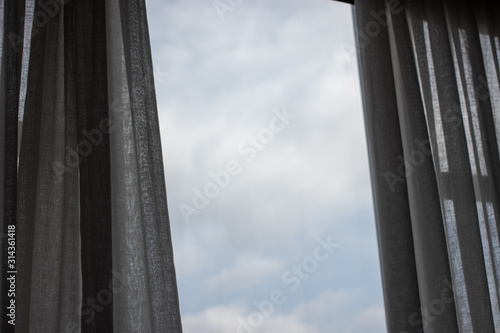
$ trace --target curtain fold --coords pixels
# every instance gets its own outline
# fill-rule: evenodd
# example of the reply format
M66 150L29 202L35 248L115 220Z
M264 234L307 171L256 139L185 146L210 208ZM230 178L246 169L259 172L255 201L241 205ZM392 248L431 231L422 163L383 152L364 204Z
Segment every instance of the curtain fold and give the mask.
M492 1L446 1L374 1L358 0L354 5L362 84L382 269L388 332L500 332L499 289L500 264L498 232L500 159L499 154L499 124L498 35L499 5Z
M24 1L0 0L0 57L1 61L0 102L0 129L4 134L0 140L2 228L3 236L9 232L9 225L16 225L16 327L2 319L1 332L182 332L167 203L147 19L144 0L26 1L31 14L25 16ZM13 298L7 294L7 237L2 237L2 305L5 310ZM24 22L32 31L24 40ZM25 97L21 84L26 79ZM18 143L18 123L22 126Z
M24 14L24 7L22 1L10 1L2 4L2 55L0 56L2 60L2 115L2 150L1 154L2 162L2 209L1 213L2 219L1 233L2 246L0 251L2 256L1 262L2 274L12 270L8 261L9 245L7 241L7 235L9 231L9 226L16 226L16 210L17 204L16 197L17 183L16 185L17 173L17 123L20 87L20 59L22 54L17 37L23 34L23 27L22 22L16 19ZM6 309L9 304L6 293L2 293L1 302L2 309ZM4 278L0 284L4 292L9 287ZM7 329L6 323L2 322L2 328Z
M73 50L66 59L72 62L74 56L74 83L77 123L80 184L80 223L82 286L82 300L96 297L101 290L109 289L108 285L112 279L111 191L109 131L106 124L109 120L107 84L106 17L104 1L84 0L82 1L71 1L64 7L66 22L65 30L69 33L67 38L69 42L74 41ZM113 332L113 298L103 300L102 310L88 315L82 322L82 332Z

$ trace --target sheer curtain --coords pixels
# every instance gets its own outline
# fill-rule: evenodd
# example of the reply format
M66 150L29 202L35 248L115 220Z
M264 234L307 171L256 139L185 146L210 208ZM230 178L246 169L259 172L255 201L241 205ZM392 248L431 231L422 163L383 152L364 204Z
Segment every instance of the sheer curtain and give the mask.
M0 124L3 134L0 143L2 183L2 306L5 310L14 298L7 292L13 285L5 279L15 275L15 332L182 332L170 232L147 20L144 0L68 0L26 1L0 0L1 111ZM2 332L14 332L14 326L5 319L12 310L2 311ZM8 260L11 237L16 241L15 266ZM25 23L28 37L23 39Z
M500 332L499 288L500 276L499 209L500 172L499 148L500 132L500 93L499 89L500 59L500 7L497 2L485 0L466 1L430 0L413 1L383 0L355 0L355 15L366 122L377 220L388 328L389 332L424 332Z

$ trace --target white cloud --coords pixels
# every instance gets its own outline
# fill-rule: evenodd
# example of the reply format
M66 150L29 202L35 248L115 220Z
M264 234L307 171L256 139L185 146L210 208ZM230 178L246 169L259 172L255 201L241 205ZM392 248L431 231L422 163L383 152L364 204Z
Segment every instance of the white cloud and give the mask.
M262 326L261 330L255 330L255 332L264 333L274 333L278 332L297 333L314 333L319 332L317 329L298 318L294 316L278 315L269 318ZM335 331L331 331L331 333L335 333Z
M383 306L379 305L374 305L366 309L363 303L361 303L362 295L360 290L350 290L344 289L335 291L327 290L314 299L308 302L301 303L295 306L291 313L291 316L299 318L312 325L323 333L339 332L348 333L381 333L386 331L385 320L385 314Z
M304 323L301 319L291 315L286 315L274 314L269 317L262 317L261 322L254 322L261 325L252 326L247 322L253 322L247 318L252 312L242 307L235 305L218 306L207 309L198 314L185 316L183 318L183 331L186 333L197 333L201 332L206 333L275 333L279 332L294 333L319 333L319 331L310 325Z
M294 308L293 313L298 316L311 319L319 316L330 315L336 312L340 309L346 304L350 303L355 296L355 293L345 290L335 291L327 290L311 301L299 304Z
M273 259L248 256L246 255L241 255L236 261L233 266L223 270L207 280L204 285L205 291L222 291L226 293L230 293L237 290L257 285L268 277L279 273L285 266L281 262Z
M370 328L376 332L384 332L386 323L385 322L385 309L381 306L372 306L362 312L356 316L357 328L356 332L363 332L368 328Z
M209 333L272 333L284 332L291 333L380 333L385 331L385 320L383 306L373 306L360 312L347 315L344 308L353 305L362 306L355 301L359 295L358 291L340 290L335 292L327 290L316 298L310 301L301 303L296 306L288 313L283 313L277 304L270 314L261 313L256 307L248 308L237 302L232 304L209 307L196 314L183 316L183 327L185 333L196 333L200 332ZM322 316L322 320L317 319Z
M194 315L186 315L182 317L183 329L184 333L198 333L202 332L207 333L225 333L236 332L237 318L241 316L242 313L244 313L244 309L235 305L229 306L216 306L209 308L198 314Z
M148 0L148 11L154 63L170 75L156 83L173 242L183 310L191 314L183 316L185 332L234 332L237 316L245 317L253 310L236 304L218 304L242 297L253 300L253 290L268 290L267 280L279 277L284 267L281 262L295 262L302 252L307 253L309 244L297 240L311 240L342 224L365 251L359 251L371 260L376 248L359 235L351 220L342 217L364 210L371 210L371 196L364 131L356 63L345 58L339 45L346 43L352 46L351 11L347 5L323 0L245 0L221 22L212 6L212 0ZM366 308L364 303L345 310L341 304L352 304L353 290L328 291L327 281L322 287L327 290L315 299L296 304L300 299L288 304L287 313L276 312L256 332L326 333L337 332L381 332L368 329L370 323L378 324L380 309ZM191 202L194 188L201 187L210 181L209 172L221 170L230 159L241 160L245 170L188 225L184 223L177 205ZM236 149L239 143L268 124L273 108L285 106L298 118L272 141L253 163L244 164ZM334 239L347 248L354 242L341 233ZM347 326L354 320L367 325L361 327ZM341 289L344 281L335 280L335 288ZM378 273L366 271L366 280ZM268 257L257 257L255 253L266 253ZM364 231L374 225L362 225ZM378 298L368 304L378 304ZM321 321L324 316L330 326Z
M207 256L207 252L202 250L202 248L194 239L188 239L180 242L176 242L174 250L174 254L176 259L176 269L177 279L182 281L184 279L194 275L204 269L208 260Z

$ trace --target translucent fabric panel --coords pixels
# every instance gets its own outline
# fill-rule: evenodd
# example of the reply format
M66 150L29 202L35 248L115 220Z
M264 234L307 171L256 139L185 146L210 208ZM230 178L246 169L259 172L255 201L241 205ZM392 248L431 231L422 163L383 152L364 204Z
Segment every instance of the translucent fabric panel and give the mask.
M499 5L492 1L393 1L360 1L355 2L361 73L375 193L387 316L389 331L426 332L492 332L499 329L498 285L499 267L498 217L500 168L498 125L498 33ZM411 240L399 246L400 253L383 249L396 246L386 230L398 231L401 237L408 237L408 231L401 232L401 223L411 224ZM393 201L387 186L408 196L408 203ZM399 304L407 299L413 303L415 298L421 303L413 310ZM390 138L402 151L381 143ZM394 120L390 128L386 118L378 120L382 113ZM413 268L416 272L412 277L402 273ZM404 263L398 265L390 263L397 258ZM416 277L418 288L412 287ZM391 90L380 89L392 86Z
M182 332L181 327L156 106L144 0L114 1L85 0L79 1L28 1L26 15L24 1L2 1L0 5L0 25L2 34L0 95L2 100L0 124L2 132L0 155L2 180L2 230L5 234L9 225L16 225L16 332ZM2 237L2 283L7 279L6 244ZM11 298L6 292L6 285L2 284L2 305L5 310ZM13 332L15 327L2 320L2 332Z

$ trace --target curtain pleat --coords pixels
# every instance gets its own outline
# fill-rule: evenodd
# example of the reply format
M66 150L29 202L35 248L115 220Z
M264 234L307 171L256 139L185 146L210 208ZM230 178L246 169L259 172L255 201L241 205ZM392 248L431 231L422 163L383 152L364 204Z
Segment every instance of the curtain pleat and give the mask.
M78 166L68 163L71 151L77 151L76 139L76 117L75 108L66 103L71 101L71 97L67 96L66 75L64 18L64 8L61 7L53 17L47 16L46 26L38 27L38 34L32 38L28 85L25 106L19 167L18 214L19 221L17 254L18 268L16 304L17 310L16 332L55 332L66 331L68 327L79 326L80 318L78 307L81 300L80 244L79 237ZM35 13L40 13L42 9L37 2Z
M127 303L120 303L117 314L125 318L124 323L128 322L128 326L120 328L122 332L134 332L144 323L148 323L141 330L152 332L170 331L175 332L181 331L181 327L175 271L172 254L172 245L169 225L160 133L154 84L154 79L145 2L129 0L120 2L119 19L121 23L121 38L124 47L117 51L119 56L123 50L124 69L126 80L125 96L121 101L126 111L130 110L130 114L124 113L116 126L133 135L133 142L129 142L126 151L131 153L121 157L119 170L127 173L131 171L127 192L134 191L131 196L140 199L133 205L139 205L139 209L129 210L129 218L133 219L138 228L132 233L127 229L127 238L134 237L139 241L141 251L133 253L119 251L115 258L127 270L131 269L133 264L139 261L136 256L142 256L145 263L144 273L132 272L130 283L137 287L135 291L140 297L136 300L142 300L141 311L137 315L150 318L137 322L132 310L140 305L130 296ZM133 156L136 163L128 169L123 165L129 164ZM117 22L117 14L115 10L112 14ZM114 219L114 223L123 223L119 219ZM125 239L120 232L118 238Z
M422 99L420 93L419 82L413 57L411 41L406 18L404 14L393 14L386 4L391 53L392 65L396 90L398 115L403 147L403 161L417 161L419 167L406 171L412 175L406 178L414 245L417 274L419 286L419 297L422 305L430 304L434 299L440 299L442 289L452 280L450 271L445 232L443 228L440 200L431 152L431 148ZM456 315L454 301L444 303L443 314L437 318L431 328L425 330L431 332L448 332L457 331Z
M0 2L0 133L5 133L5 118L6 102L5 98L6 86L6 75L5 70L6 66L5 61L5 37L4 20L5 6L3 2ZM3 235L4 231L4 217L5 173L5 135L0 135L0 209L0 217L1 215L0 231L2 234L0 238L0 254L3 259L4 253L4 239ZM0 274L1 279L0 284L0 290L4 291L4 276ZM0 297L0 301L3 306L3 291ZM4 328L4 324L2 324L2 328ZM1 266L3 267L3 262Z
M3 259L5 255L6 238L4 237L6 224L4 218L5 182L6 178L5 169L5 132L6 126L5 122L6 118L6 108L7 106L5 97L6 89L6 74L5 35L6 31L5 22L5 4L0 1L0 134L0 214L1 218L0 229L0 254ZM6 304L7 299L4 294L7 289L6 281L6 277L3 272L0 275L0 286L1 290L0 303L2 307ZM7 323L2 322L0 325L2 331L7 331ZM0 267L4 270L4 261L2 258ZM2 315L6 314L6 312L2 311Z
M68 40L74 40L75 72L75 85L80 183L80 222L82 277L82 300L103 297L102 309L82 318L82 332L113 332L113 299L108 295L98 295L101 290L107 290L112 278L111 196L109 133L107 129L109 119L107 85L107 69L105 3L101 0L70 1L65 9L73 15L67 22L67 31L74 35L68 36Z
M419 30L412 30L414 47L422 88L431 141L434 145L433 154L440 195L444 213L444 224L448 239L448 247L457 306L457 312L460 328L471 331L494 331L479 221L476 200L482 200L474 192L473 174L477 177L487 176L487 168L484 154L487 148L470 136L482 135L478 127L467 124L466 116L470 120L470 103L462 103L466 95L476 102L475 91L463 91L463 97L461 102L455 65L459 68L467 65L460 59L454 60L452 45L457 41L452 34L460 32L453 24L457 14L444 12L446 4L436 2L424 1L419 4L410 4L408 10L410 27ZM471 145L481 149L479 155L467 150ZM477 156L479 163L475 163L475 167L471 167L470 157ZM456 117L456 122L446 121L447 117ZM469 128L469 142L466 137L467 127ZM455 50L461 55L463 50Z
M491 1L434 1L374 1L358 0L356 4L357 35L374 192L388 327L389 332L493 332L500 330L499 290L500 265L500 246L498 234L500 162L499 153L499 120L498 32L499 6ZM410 223L411 241L405 242L406 252L414 251L414 260L404 259L402 253L386 251L394 241L387 229L397 231L400 223ZM413 309L400 305L405 298L411 301L417 297L421 304ZM398 191L408 198L408 202L394 202L390 196ZM390 138L402 151L380 144ZM403 284L412 284L416 276L418 287L404 290ZM388 126L388 119L378 120L383 114L395 120ZM399 216L409 211L409 221L402 220ZM415 277L402 273L415 268ZM392 86L389 92L381 91L381 87ZM388 115L387 106L388 100L393 111ZM395 260L400 260L400 265L390 265Z
M19 46L22 42L23 31L22 26L18 19L25 12L21 1L10 1L3 4L2 37L3 44L2 49L3 94L2 103L4 103L2 115L3 121L2 142L3 140L2 163L3 170L2 202L2 222L1 227L2 241L1 258L2 266L2 296L0 302L3 310L10 304L6 294L10 286L5 282L9 271L14 271L17 267L9 266L8 257L8 247L7 236L9 229L16 226L17 192L17 139L18 127L17 123L18 115L20 83L20 61L22 54L22 50ZM13 330L3 320L1 327L7 332Z
M359 54L360 71L363 76L361 83L369 152L375 204L375 213L378 224L377 230L382 271L385 304L388 332L395 332L399 329L403 331L411 331L408 317L420 307L419 293L415 263L415 252L412 235L407 184L399 183L395 186L387 186L387 177L393 177L386 171L393 170L397 173L400 162L396 157L403 156L402 140L399 125L398 110L392 68L389 37L385 30L377 38L376 44L365 37L359 29L374 19L369 13L385 11L384 1L358 1L355 8Z
M0 130L5 134L0 139L2 230L6 235L8 224L16 224L16 333L32 332L182 332L168 211L150 45L144 0L114 1L83 0L79 1L28 1L30 12L27 17L33 21L28 47L23 47L24 1L0 0L0 21L1 33ZM6 292L6 243L2 237L2 307L10 300ZM9 33L15 33L21 39L14 39L17 50L8 48ZM14 332L14 327L2 319L1 332ZM26 97L21 83L26 80ZM27 58L26 73L21 70ZM18 143L18 124L22 126ZM22 50L30 52L23 58Z

